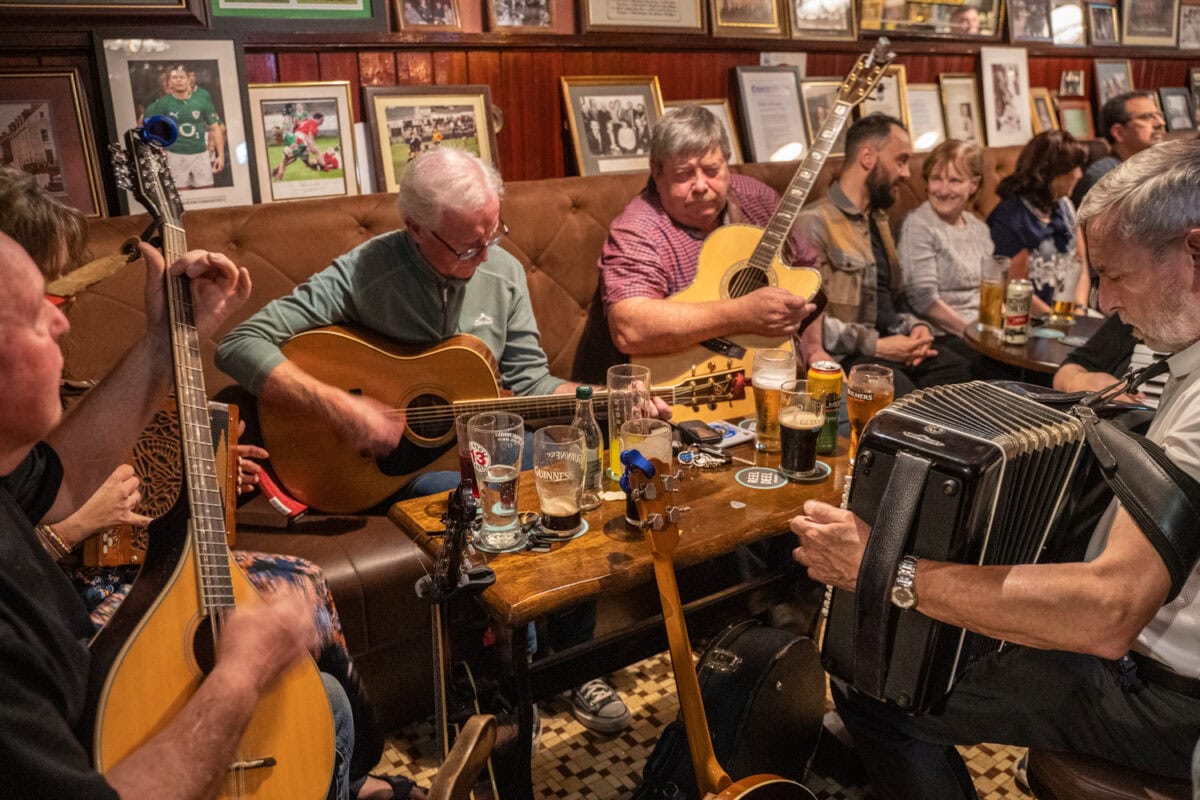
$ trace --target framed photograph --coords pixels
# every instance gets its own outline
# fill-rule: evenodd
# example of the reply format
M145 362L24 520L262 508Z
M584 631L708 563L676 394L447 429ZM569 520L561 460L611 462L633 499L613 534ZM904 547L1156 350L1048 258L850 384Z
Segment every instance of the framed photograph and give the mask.
M1094 63L1095 73L1095 86L1096 104L1099 109L1111 97L1133 90L1133 82L1129 59L1096 59Z
M602 31L623 32L660 32L704 34L706 30L702 0L680 0L680 2L658 3L651 0L582 0L582 32Z
M816 140L819 133L835 109L842 80L836 77L827 78L809 78L801 81L801 95L804 112L806 136L810 145ZM846 133L850 123L848 119L832 145L829 155L834 157L844 155Z
M1077 46L1082 47L1088 44L1083 0L1051 0L1051 24L1053 43L1059 46Z
M1030 96L1032 107L1032 114L1031 118L1035 134L1047 131L1060 129L1059 123L1055 115L1054 106L1049 89L1044 87L1036 87L1031 89Z
M1158 90L1162 109L1166 122L1167 132L1196 130L1196 124L1190 97L1190 91L1185 87L1163 87Z
M143 22L151 19L156 22L206 24L206 0L0 0L0 15L7 21L20 19L27 24L45 28L63 24L76 24L82 22L105 24L123 24L127 22Z
M353 132L353 118L349 82L329 82L269 84L252 84L248 85L249 115L255 152L260 201L264 203L298 199L358 195L356 150Z
M799 70L792 66L761 67L757 66L739 66L733 68L733 84L736 88L740 121L742 125L745 159L751 162L784 161L799 160L807 149L808 141L804 135L804 118L801 108L801 76Z
M724 98L715 98L713 99L683 100L665 101L664 106L664 115L671 113L674 108L689 105L699 105L710 111L721 123L725 129L730 141L731 155L728 164L738 164L744 162L743 152L738 134L729 100Z
M939 87L935 84L909 84L907 90L909 128L915 152L928 152L947 139L946 130L943 117Z
M439 31L462 31L462 25L457 0L395 0L395 16L400 30Z
M979 0L943 2L928 2L924 0L862 0L860 26L865 31L894 32L911 36L952 39L958 41L966 38L995 40L1000 38L1003 28L1002 21L1004 4L1002 0Z
M1029 98L1029 82L1026 51L1022 48L996 47L982 47L980 53L983 97L988 146L1022 145L1032 137L1031 104Z
M486 0L489 30L496 32L527 33L555 33L555 3L551 0Z
M408 86L364 87L364 104L372 145L376 191L396 192L407 163L429 148L453 147L469 151L493 166L497 166L497 149L492 125L490 88L486 85L439 85L435 86Z
M277 0L207 0L212 29L219 32L242 31L320 32L329 30L332 24L340 31L370 32L385 31L387 27L387 0L291 0L284 2Z
M790 29L792 39L815 39L853 41L857 39L857 21L855 13L856 4L850 0L788 0L790 15Z
M40 186L64 203L80 210L88 217L106 217L107 211L88 108L77 70L63 67L7 67L0 70L0 165L32 174Z
M1084 70L1064 70L1061 75L1059 91L1058 93L1060 97L1082 97L1086 96L1085 87L1085 74Z
M712 21L712 35L720 37L761 37L780 38L785 35L784 21L781 11L781 4L785 0L709 0L709 11Z
M1127 45L1174 47L1178 41L1176 27L1179 17L1179 0L1122 0L1121 20L1123 25L1122 32L1122 44Z
M947 137L973 142L982 147L984 143L983 117L980 106L977 78L973 73L952 73L939 75L941 99Z
M1077 139L1084 140L1095 138L1095 133L1090 102L1084 98L1060 98L1058 104L1060 129L1068 132Z
M130 39L98 35L98 59L106 76L104 105L108 111L109 139L119 142L126 131L152 116L172 117L180 130L176 142L166 149L167 162L185 209L253 204L254 200L252 154L246 134L245 117L240 87L244 81L232 39L156 39L160 47L150 52L132 48ZM140 213L144 210L130 192L122 192L122 213Z
M1117 11L1115 6L1099 3L1088 3L1088 26L1091 46L1114 46L1120 44L1119 29L1117 18Z
M1052 42L1052 37L1050 0L1008 0L1007 7L1009 23L1009 39L1013 42Z
M1199 126L1200 124L1200 66L1193 66L1189 68L1189 87L1191 95L1194 118Z
M579 174L584 176L609 173L642 171L650 169L648 158L651 126L663 115L663 105L657 76L562 76L561 82L566 112Z
M859 107L861 116L879 112L887 114L901 120L907 129L910 124L908 112L906 69L903 65L892 64L888 67L873 91L865 98Z
M1200 6L1185 5L1180 7L1179 26L1179 40L1178 45L1181 50L1200 50Z

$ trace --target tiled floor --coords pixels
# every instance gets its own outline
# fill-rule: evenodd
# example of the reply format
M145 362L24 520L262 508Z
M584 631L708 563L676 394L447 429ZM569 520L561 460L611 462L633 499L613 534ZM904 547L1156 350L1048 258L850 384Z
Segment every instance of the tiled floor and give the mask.
M542 733L540 751L534 755L533 778L536 799L549 800L584 798L591 800L625 800L637 786L643 766L662 728L676 717L678 706L668 658L664 652L610 676L633 712L633 725L619 735L600 735L583 728L571 715L568 703L558 698L541 704ZM1011 767L1022 752L1016 748L982 745L962 750L974 777L980 800L998 800L1029 797L1014 784ZM413 775L424 786L437 769L432 724L410 726L388 741L379 771ZM814 772L805 783L819 799L857 800L871 796L860 786L843 786L831 778Z

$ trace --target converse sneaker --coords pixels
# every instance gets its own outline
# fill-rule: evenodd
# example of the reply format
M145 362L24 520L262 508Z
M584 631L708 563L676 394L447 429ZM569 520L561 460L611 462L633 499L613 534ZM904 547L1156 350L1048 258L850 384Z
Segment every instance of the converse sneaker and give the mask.
M587 728L601 733L614 733L624 729L631 723L631 713L617 691L603 678L596 678L572 690L571 695L572 711L576 719Z
M532 741L531 753L535 755L540 751L541 727L541 722L539 706L535 703L533 706Z

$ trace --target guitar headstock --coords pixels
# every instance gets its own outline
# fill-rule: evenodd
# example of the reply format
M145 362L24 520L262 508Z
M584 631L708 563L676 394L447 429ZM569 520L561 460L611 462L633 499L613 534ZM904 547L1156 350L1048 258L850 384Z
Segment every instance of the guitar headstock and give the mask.
M147 120L143 126L129 130L125 135L125 147L116 144L110 145L114 170L119 186L130 191L158 222L165 225L181 226L183 205L168 166L165 148L174 142L176 130L173 122L168 118L156 117Z
M683 508L669 504L669 495L675 491L676 477L664 472L669 466L656 459L648 459L636 450L626 450L621 453L621 461L625 468L622 484L627 490L638 508L640 525L647 533L655 555L672 557L680 537L678 521Z
M719 403L740 400L745 398L746 376L745 371L741 369L714 370L704 374L699 374L684 379L677 384L674 390L673 405L686 405L697 411L702 405L714 410Z
M895 58L895 53L890 50L890 41L885 37L880 37L872 50L860 56L851 70L839 87L837 99L853 106L861 103L878 84L887 68Z

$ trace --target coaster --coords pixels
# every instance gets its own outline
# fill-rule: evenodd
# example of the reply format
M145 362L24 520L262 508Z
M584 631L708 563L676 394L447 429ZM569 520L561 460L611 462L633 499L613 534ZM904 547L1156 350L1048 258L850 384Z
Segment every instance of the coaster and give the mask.
M738 423L738 427L751 433L755 433L757 428L756 417L748 417L743 419Z
M801 484L811 484L820 483L830 476L832 471L830 465L819 460L814 463L815 472L811 475L803 477L793 477L785 476L789 482Z
M581 536L589 530L589 525L586 519L581 519L581 527L574 532L570 532L565 534L548 530L539 523L537 527L536 538L541 541L556 543L569 541Z
M1050 339L1062 339L1066 336L1065 331L1055 328L1044 326L1033 330L1031 333L1032 337Z
M776 489L788 484L788 479L776 470L771 468L755 466L743 468L736 473L734 477L739 484L748 488L759 489Z

